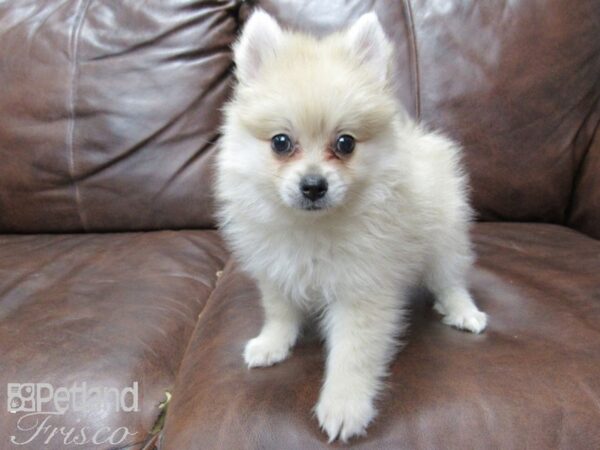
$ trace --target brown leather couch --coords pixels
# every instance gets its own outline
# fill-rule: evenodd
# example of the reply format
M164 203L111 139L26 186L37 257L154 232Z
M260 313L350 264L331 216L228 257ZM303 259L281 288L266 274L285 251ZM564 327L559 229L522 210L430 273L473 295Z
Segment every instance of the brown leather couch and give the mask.
M245 341L257 334L262 320L257 289L233 261L214 227L210 169L217 146L220 108L229 95L233 79L230 46L255 2L175 0L0 0L0 415L0 448L189 449L299 449L328 448L312 414L322 377L324 352L310 332L286 362L268 369L246 370L241 355ZM600 7L597 0L520 0L280 1L257 2L289 27L325 33L343 26L373 8L396 46L396 94L411 114L463 142L479 221L472 230L479 261L471 276L472 293L490 317L489 329L481 336L458 332L441 324L427 292L415 291L407 343L394 362L378 418L365 438L352 441L349 447L367 449L600 449ZM67 387L85 382L88 388L124 389L138 383L137 412L114 408L68 408L63 414L25 413L28 383Z

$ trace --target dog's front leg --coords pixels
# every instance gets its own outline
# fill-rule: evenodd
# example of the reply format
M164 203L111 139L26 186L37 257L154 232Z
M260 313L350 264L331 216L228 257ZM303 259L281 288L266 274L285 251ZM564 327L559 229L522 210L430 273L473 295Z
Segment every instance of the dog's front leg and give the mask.
M345 441L353 436L365 434L368 425L376 415L374 404L375 397L387 372L388 364L395 352L397 335L401 331L402 319L401 301L397 292L370 294L368 298L360 298L358 292L350 293L348 297L330 304L325 312L324 325L328 350L325 380L316 409L316 414L322 429L328 434L330 442L338 437Z
M267 281L260 281L259 286L261 293L261 300L265 315L265 321L259 335L247 342L243 356L249 368L269 366L284 360L289 354L291 347L295 344L301 327L303 315L299 307L291 300L285 297L274 285Z

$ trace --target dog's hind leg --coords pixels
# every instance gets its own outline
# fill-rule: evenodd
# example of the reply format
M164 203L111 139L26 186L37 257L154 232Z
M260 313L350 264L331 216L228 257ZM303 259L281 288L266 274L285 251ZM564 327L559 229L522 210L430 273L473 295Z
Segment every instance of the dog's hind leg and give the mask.
M487 316L477 308L467 288L466 275L471 266L473 259L466 227L457 227L451 235L440 234L436 236L436 241L426 275L426 283L428 287L436 297L434 308L443 316L443 322L448 325L475 333L480 333L485 329L487 322Z

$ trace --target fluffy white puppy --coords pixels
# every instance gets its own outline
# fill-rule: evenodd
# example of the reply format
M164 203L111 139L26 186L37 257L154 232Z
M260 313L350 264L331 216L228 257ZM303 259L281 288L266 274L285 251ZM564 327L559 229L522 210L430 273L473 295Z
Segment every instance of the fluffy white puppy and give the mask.
M374 401L404 325L403 313L409 288L423 281L436 296L435 308L444 316L444 323L479 334L486 327L486 315L478 310L466 288L465 276L473 260L468 233L470 214L459 146L439 134L426 132L407 117L391 93L389 71L392 48L374 13L364 15L346 31L320 39L283 30L265 11L252 14L234 50L238 81L233 98L225 108L222 148L218 156L216 190L221 228L238 260L256 280L262 294L265 322L260 334L246 344L244 358L249 367L269 366L285 359L297 339L305 316L319 319L327 345L326 377L315 412L320 424L331 440L363 434L376 414Z

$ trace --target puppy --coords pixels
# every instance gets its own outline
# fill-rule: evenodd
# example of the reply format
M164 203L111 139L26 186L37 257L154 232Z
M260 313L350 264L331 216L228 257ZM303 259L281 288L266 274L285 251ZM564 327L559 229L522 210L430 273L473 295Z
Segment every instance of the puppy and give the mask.
M216 189L221 230L242 266L258 281L266 320L259 335L247 343L243 356L249 367L265 367L282 361L289 355L306 317L318 318L327 346L326 376L315 411L320 425L331 441L364 434L377 412L373 404L405 323L403 313L409 288L423 281L436 297L435 309L441 313L446 324L479 334L486 326L486 315L478 310L466 288L465 276L473 260L468 233L471 212L467 198L467 181L460 165L460 148L439 133L429 133L409 119L392 94L389 69L393 50L374 13L366 14L345 31L320 39L283 30L266 12L258 11L251 16L234 50L238 82L232 99L225 107L222 148L218 156Z

